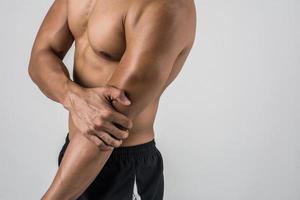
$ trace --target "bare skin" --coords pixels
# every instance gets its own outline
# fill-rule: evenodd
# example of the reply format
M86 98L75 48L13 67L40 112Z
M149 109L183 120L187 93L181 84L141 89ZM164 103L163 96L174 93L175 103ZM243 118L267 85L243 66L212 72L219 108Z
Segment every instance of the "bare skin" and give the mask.
M37 35L32 51L29 67L29 74L44 94L53 100L62 104L69 112L69 128L70 142L60 166L50 187L42 199L61 200L76 199L89 185L100 172L111 153L114 147L135 145L148 142L154 138L153 124L161 95L165 89L176 77L180 71L193 45L195 34L195 9L193 0L162 1L158 0L149 1L145 0L112 1L108 0L55 0L44 20ZM74 82L70 79L68 71L62 61L74 40L75 42L74 69Z

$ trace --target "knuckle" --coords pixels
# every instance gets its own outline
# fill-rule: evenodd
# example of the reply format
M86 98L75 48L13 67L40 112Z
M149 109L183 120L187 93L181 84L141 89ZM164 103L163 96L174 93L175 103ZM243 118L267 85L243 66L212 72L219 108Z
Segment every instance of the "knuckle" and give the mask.
M95 128L99 128L103 126L103 120L99 118L97 118L94 122L94 124Z
M118 98L119 97L122 95L122 91L118 89L115 89L115 94Z
M104 134L102 132L98 132L97 135L100 139L105 141Z
M112 113L110 110L106 110L101 113L101 117L104 119L106 119L110 117Z
M88 134L92 134L90 133L96 130L95 124L91 124L90 126L89 124L88 131L87 129Z
M84 131L83 134L83 136L89 139L90 135L87 131Z
M114 128L109 131L114 137L115 137L119 139L124 139L124 133L122 132L125 132L116 128Z
M96 124L92 124L91 128L93 131L99 128L98 127Z
M116 96L114 97L118 97L122 95L122 90L116 87L112 86L108 86L107 89L107 90L110 94Z
M88 127L84 129L83 134L87 136L89 136L91 132L90 127Z
M103 89L104 91L110 93L112 89L111 90L111 86L104 86Z
M104 144L103 143L100 139L96 139L95 142L96 146L100 147Z
M106 90L108 90L112 87L108 85L101 87Z
M100 132L98 135L100 139L101 138L104 142L105 141L106 144L111 144L111 141L108 135L106 135L108 134L104 132Z
M111 137L111 136L104 132L100 132L102 133L99 133L99 138L100 138L104 141L106 142L102 144L106 145L107 144L114 147L119 147L122 143L122 141L120 140L115 139Z
M115 144L116 144L114 139L110 138L110 136L107 136L106 138L106 142L108 145L115 146Z
M122 143L122 140L113 140L113 144L111 144L115 147L120 147Z
M129 132L127 131L123 131L122 134L122 139L126 139L129 135Z

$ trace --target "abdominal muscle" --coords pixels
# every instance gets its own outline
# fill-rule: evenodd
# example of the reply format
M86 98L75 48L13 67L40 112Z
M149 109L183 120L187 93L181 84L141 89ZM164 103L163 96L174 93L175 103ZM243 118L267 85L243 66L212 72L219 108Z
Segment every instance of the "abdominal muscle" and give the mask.
M108 81L116 68L119 62L107 60L103 55L98 55L92 50L90 46L83 41L75 43L74 71L73 73L74 81L81 86L87 88L104 86ZM154 131L153 126L159 102L159 99L156 99L150 104L141 112L133 119L133 126L131 130L129 130L129 137L124 140L121 146L130 146L145 143L151 141L154 137ZM70 141L74 135L81 134L79 130L71 119L71 115L69 113L69 135Z

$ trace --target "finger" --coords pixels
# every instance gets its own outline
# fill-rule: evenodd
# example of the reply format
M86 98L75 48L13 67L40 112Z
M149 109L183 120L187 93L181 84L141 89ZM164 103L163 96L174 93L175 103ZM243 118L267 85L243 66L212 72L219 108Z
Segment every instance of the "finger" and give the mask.
M85 136L92 142L101 150L105 151L112 150L113 148L113 147L106 145L101 139L94 135L88 134Z
M124 115L120 113L115 111L116 110L113 110L110 115L109 120L114 123L122 127L127 130L132 128L133 124L131 119Z
M97 136L103 141L106 145L114 147L118 147L122 144L122 140L115 139L115 138L108 133L104 131L96 131Z
M127 106L131 104L130 100L129 99L126 95L124 91L113 86L107 86L106 89L106 95L110 97L113 100L115 100L122 104Z
M125 139L128 137L129 133L128 131L124 130L123 130L119 128L114 124L111 122L105 122L104 126L104 130L109 133L115 137L120 140Z

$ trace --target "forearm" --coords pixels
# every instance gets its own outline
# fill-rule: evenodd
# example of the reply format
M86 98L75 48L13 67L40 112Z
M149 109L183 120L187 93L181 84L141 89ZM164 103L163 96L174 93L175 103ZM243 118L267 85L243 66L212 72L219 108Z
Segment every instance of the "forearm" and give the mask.
M98 147L93 143L81 134L75 134L68 146L60 166L50 187L42 199L63 200L76 199L94 179L100 171L111 154L111 151L100 151ZM29 67L29 73L32 79L44 94L51 99L64 105L67 98L68 93L72 92L76 92L82 88L70 80L69 73L62 61L57 55L50 50L44 50L32 55Z
M78 198L82 193L92 182L100 172L103 167L108 159L112 152L111 150L107 151L101 151L98 147L85 137L80 134L77 134L71 139L55 177L50 187L42 199L45 200L73 200Z
M52 50L44 49L45 50L40 50L33 52L30 61L28 71L30 76L33 81L46 96L55 101L59 103L64 104L65 99L68 92L80 90L80 86L73 82L70 78L69 73L66 67L59 56L55 54Z

